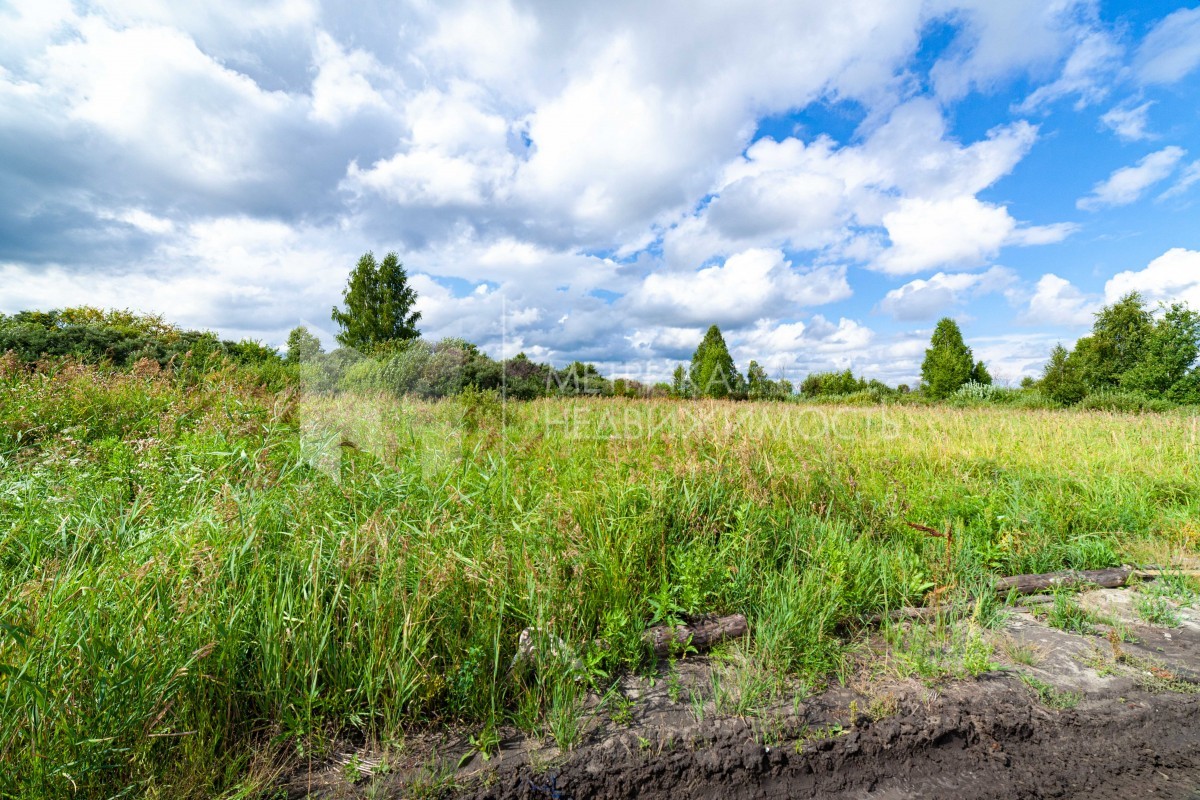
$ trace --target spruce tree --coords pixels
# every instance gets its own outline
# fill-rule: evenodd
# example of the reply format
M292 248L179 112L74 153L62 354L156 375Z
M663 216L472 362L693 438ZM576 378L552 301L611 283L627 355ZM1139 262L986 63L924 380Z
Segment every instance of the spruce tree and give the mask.
M943 318L938 322L931 339L931 346L926 350L922 370L922 377L928 394L935 399L944 399L972 379L973 374L981 377L987 373L981 361L977 368L970 348L965 345L959 326L952 318Z
M415 290L408 285L406 271L394 252L389 252L382 262L377 263L371 251L361 257L349 277L343 295L346 311L334 307L331 316L341 329L336 339L343 346L366 351L373 350L390 342L414 339L420 335L416 325L422 314L412 310L417 298Z
M703 340L693 355L689 376L692 390L697 396L715 398L736 398L744 394L745 382L737 370L718 326L714 324L708 329Z

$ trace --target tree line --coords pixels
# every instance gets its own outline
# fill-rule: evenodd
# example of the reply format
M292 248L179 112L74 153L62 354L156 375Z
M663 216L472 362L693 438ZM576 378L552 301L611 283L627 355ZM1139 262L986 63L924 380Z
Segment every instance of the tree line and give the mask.
M938 321L922 362L919 386L893 386L843 370L810 373L797 387L784 378L771 379L756 359L740 372L716 323L707 330L688 363L676 366L671 381L648 384L629 378L606 378L595 365L576 361L560 368L530 360L523 352L509 359L493 359L471 342L453 338L432 342L420 337L417 295L397 254L391 251L380 261L369 251L353 266L342 294L344 308L330 309L340 347L326 353L319 339L302 325L290 331L285 355L257 340L224 341L211 332L181 329L158 316L83 307L0 315L0 350L8 360L26 363L64 357L128 367L142 360L183 371L201 372L229 364L254 373L271 389L299 381L316 392L365 388L435 398L468 390L500 392L516 400L552 396L609 396L699 398L765 401L803 398L833 402L938 401L1141 410L1200 403L1200 315L1180 302L1152 309L1134 292L1097 312L1091 333L1070 349L1057 344L1039 378L1025 378L1019 388L995 386L985 362L976 359L953 318Z

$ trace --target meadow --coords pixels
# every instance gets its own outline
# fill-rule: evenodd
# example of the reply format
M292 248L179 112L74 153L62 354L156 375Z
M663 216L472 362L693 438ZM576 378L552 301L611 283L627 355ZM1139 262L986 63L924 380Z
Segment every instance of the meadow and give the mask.
M152 368L117 371L63 362L31 371L0 365L0 758L0 797L233 796L249 794L289 761L320 756L339 736L390 747L418 729L461 724L485 747L503 725L568 741L584 690L602 690L623 671L654 669L640 636L648 626L704 614L744 613L753 632L745 651L763 674L813 687L841 679L847 659L881 612L938 598L980 596L996 575L1169 562L1200 547L1200 429L1189 411L1142 415L1000 407L854 406L578 398L503 403L494 393L469 391L445 401L420 401L368 394L314 395L265 391L235 368L181 376ZM541 647L531 669L510 668L519 635L527 627L567 648ZM928 536L906 522L951 531L950 539Z

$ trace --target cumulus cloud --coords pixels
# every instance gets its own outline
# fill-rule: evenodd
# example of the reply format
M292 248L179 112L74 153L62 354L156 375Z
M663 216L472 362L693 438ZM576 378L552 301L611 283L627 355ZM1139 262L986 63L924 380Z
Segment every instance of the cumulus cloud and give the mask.
M312 85L312 100L311 117L318 121L335 125L364 109L388 110L390 105L373 83L373 79L388 79L389 71L380 64L371 53L361 50L346 51L328 32L321 31L317 34L314 50L314 62L318 71Z
M1139 292L1145 300L1152 304L1160 302L1184 302L1195 308L1200 308L1200 252L1181 248L1173 248L1152 261L1142 270L1120 272L1105 283L1105 302L1110 303L1131 292Z
M1090 324L1099 305L1096 298L1088 297L1069 281L1050 272L1040 278L1025 310L1018 319L1023 323L1033 325L1065 325L1076 326Z
M899 274L918 272L941 265L970 265L979 263L996 253L1015 228L1015 223L1004 208L981 202L972 196L944 200L905 199L897 209L886 214L883 220L892 245L875 263L884 271Z
M1144 83L1155 84L1166 84L1178 81L1200 66L1200 8L1179 9L1158 22L1144 38L1135 56L1134 68L1139 79Z
M296 321L324 321L351 264L366 249L400 251L419 290L427 335L464 335L499 353L517 347L544 358L637 359L658 366L694 347L697 332L716 320L745 353L794 371L850 363L888 377L919 366L919 337L879 335L835 309L810 318L810 309L847 300L860 267L902 276L938 270L923 286L911 282L885 303L900 316L939 296L951 305L984 290L982 281L956 289L965 268L984 265L1006 247L1058 243L1075 229L1068 222L1020 222L991 190L1036 147L1039 127L1017 118L986 131L956 137L950 124L955 99L1024 76L1038 85L1030 109L1067 95L1094 101L1114 51L1088 2L918 0L742 5L584 1L565 5L495 0L324 8L315 0L188 3L47 0L0 7L0 257L2 310L80 302L150 306L188 324L278 341ZM862 124L841 138L803 133L758 139L759 123L829 99L854 108ZM926 75L914 58L930 25L949 25L955 40Z
M851 295L844 268L828 266L798 271L779 250L753 249L729 257L723 264L707 267L695 272L656 272L649 275L629 296L630 307L640 316L677 325L696 324L717 321L727 325L740 325L768 316L788 316L805 307L820 305L847 298Z
M1007 244L1029 245L1059 242L1075 228L1063 223L1032 227L1018 223L1003 206L982 202L974 196L1010 172L1036 142L1037 128L1023 121L994 128L981 140L965 146L948 137L943 112L930 100L914 100L896 107L862 144L841 146L825 136L807 143L797 138L761 139L724 167L708 205L677 222L664 236L664 254L674 266L755 246L823 251L829 259L861 260L886 273L905 274L941 267L980 264Z
M1093 211L1108 207L1128 205L1140 199L1149 187L1169 177L1186 153L1181 147L1169 146L1142 158L1136 165L1121 168L1113 172L1107 179L1096 184L1091 194L1079 199L1076 204L1079 209Z
M928 320L951 313L968 300L985 294L1002 291L1016 281L1016 274L1004 267L994 267L982 273L938 273L927 279L918 279L888 292L880 304L880 309L898 320Z

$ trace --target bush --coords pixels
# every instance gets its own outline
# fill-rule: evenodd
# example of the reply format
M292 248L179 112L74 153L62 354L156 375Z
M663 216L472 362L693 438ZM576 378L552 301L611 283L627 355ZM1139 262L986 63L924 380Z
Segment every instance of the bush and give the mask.
M1176 407L1172 402L1157 398L1151 398L1141 393L1115 390L1094 392L1088 395L1078 404L1078 408L1086 410L1133 413L1162 412L1168 411Z
M800 391L804 397L822 397L846 395L867 390L868 386L867 382L860 378L855 378L849 369L842 372L819 372L809 374L801 384Z

